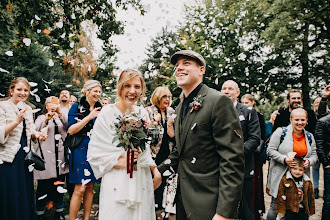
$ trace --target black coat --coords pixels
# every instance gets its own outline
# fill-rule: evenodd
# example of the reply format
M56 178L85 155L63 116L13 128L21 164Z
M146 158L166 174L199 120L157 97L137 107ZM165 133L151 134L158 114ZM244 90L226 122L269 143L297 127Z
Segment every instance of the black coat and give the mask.
M240 103L237 103L236 108L239 118L241 126L243 132L244 142L245 165L245 178L252 178L254 173L254 153L260 143L261 137L260 127L257 112L254 108L250 107L248 107Z
M318 158L323 165L325 167L329 165L330 165L330 154L329 156L330 150L330 114L326 115L328 116L323 117L317 122L315 132L315 138L317 149Z
M286 109L281 109L279 110L273 126L272 133L278 128L281 127L287 127L290 123L290 115L289 108L284 108ZM308 121L306 126L305 129L313 134L314 134L315 130L316 120L317 122L316 116L314 111L310 109L304 109L307 111L308 115Z

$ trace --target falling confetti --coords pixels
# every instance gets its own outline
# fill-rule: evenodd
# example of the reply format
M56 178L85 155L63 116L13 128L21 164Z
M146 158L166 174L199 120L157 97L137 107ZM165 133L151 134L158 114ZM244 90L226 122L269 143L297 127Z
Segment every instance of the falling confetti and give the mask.
M195 156L194 158L193 156L191 163L194 164L195 164L196 160Z
M44 33L46 34L50 34L50 31L48 29L44 29Z
M54 63L52 59L49 59L48 65L50 66L54 66Z
M10 72L4 69L0 68L0 72L3 72L8 73Z
M170 176L171 174L172 173L168 170L166 170L163 174L163 176Z
M53 137L55 137L55 140L60 140L61 138L61 134L57 134Z
M30 46L31 42L31 39L27 38L25 38L24 37L23 42L26 46Z
M0 158L0 164L3 164L4 163Z
M286 200L286 196L284 195L282 196L283 200Z
M290 184L285 184L285 187L290 187Z
M36 113L42 110L39 108L36 109L34 109L30 112L35 113Z
M28 166L29 173L30 171L31 173L34 169L34 166L35 164L34 163Z
M29 146L28 148L27 146L22 149L27 153L29 152Z
M38 85L38 83L33 82L29 82L29 85L32 87L34 87Z
M35 17L36 20L41 20L36 14Z
M90 176L91 174L89 170L88 169L84 169L84 175L86 176Z
M61 21L59 22L58 23L57 21L56 26L61 29L63 26L63 22Z
M13 51L7 51L4 53L8 56L13 56Z
M82 181L82 186L83 186L87 184L92 180L90 179L85 179L87 180L82 179L81 183Z
M37 32L38 34L42 32L41 31L40 29L37 29Z
M38 200L41 200L47 197L47 194L44 195L38 198Z
M63 50L59 50L56 52L60 55L58 56L63 56L64 54Z
M58 186L57 189L58 192L61 193L66 193L67 191L67 189L65 189L61 186Z

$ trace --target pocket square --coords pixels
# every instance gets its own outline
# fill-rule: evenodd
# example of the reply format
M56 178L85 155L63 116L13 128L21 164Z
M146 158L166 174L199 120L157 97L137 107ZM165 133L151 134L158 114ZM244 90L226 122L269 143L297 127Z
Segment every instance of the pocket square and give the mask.
M246 120L245 119L245 117L243 115L239 115L239 117L240 121Z

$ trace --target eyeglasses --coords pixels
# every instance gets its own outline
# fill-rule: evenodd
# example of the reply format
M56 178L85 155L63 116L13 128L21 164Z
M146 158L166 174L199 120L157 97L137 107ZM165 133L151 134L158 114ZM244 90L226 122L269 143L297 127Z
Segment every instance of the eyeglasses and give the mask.
M162 96L162 98L167 99L167 98L170 99L173 97L171 96L166 95Z

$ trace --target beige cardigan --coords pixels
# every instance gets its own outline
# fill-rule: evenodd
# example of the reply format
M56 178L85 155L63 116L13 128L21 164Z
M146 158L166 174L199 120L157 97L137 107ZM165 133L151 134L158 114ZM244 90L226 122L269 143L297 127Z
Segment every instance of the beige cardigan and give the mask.
M5 135L5 126L15 120L19 111L18 107L12 102L12 98L5 101L0 101L0 158L3 162L7 162L12 163L14 159L16 154L20 148L20 141L22 133L23 127L23 121L6 136ZM26 127L27 143L29 143L31 136L35 131L35 127L33 119L33 115L31 107L23 103L28 109L25 114L24 117L26 123Z

